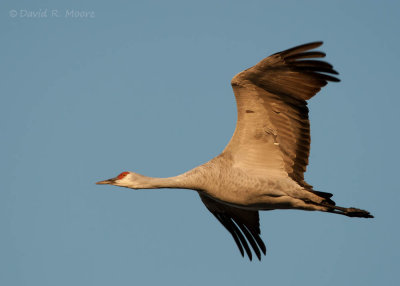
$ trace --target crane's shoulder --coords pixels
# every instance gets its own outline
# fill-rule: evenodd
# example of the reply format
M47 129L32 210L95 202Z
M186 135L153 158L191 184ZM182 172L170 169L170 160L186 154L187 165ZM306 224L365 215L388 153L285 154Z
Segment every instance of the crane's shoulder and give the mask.
M237 74L232 78L231 83L232 87L239 86L243 86L247 84L251 84L251 83L248 79L249 73L251 73L250 68L249 68Z
M269 67L273 67L280 66L284 64L282 57L278 54L274 54L267 57L262 60L255 65L240 72L233 77L230 84L234 87L237 86L243 86L247 84L254 84L254 81L261 76Z

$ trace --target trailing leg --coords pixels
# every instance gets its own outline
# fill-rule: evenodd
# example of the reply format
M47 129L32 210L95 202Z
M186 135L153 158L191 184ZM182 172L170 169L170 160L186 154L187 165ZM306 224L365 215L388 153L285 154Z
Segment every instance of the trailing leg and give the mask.
M368 211L352 207L348 208L336 206L334 205L322 204L322 205L327 207L327 212L339 214L351 217L369 218L373 218L373 217Z

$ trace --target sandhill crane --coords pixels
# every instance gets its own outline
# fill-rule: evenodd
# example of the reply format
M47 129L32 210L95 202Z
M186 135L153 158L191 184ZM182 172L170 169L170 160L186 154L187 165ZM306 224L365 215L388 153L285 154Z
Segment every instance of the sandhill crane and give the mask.
M322 45L322 42L311 42L274 54L264 59L254 66L234 76L231 82L237 105L237 124L232 138L222 153L208 162L178 176L166 178L152 178L132 172L123 172L114 178L96 183L107 184L135 189L174 188L191 189L198 192L202 201L208 209L231 234L242 255L246 252L251 261L252 254L249 244L260 261L261 253L266 254L266 246L260 237L259 210L294 209L334 213L352 217L373 218L368 211L355 208L347 208L336 206L331 193L316 191L304 179L310 148L310 134L307 101L317 93L328 81L339 82L337 78L328 74L338 74L329 63L315 59L326 57L323 52L312 50Z

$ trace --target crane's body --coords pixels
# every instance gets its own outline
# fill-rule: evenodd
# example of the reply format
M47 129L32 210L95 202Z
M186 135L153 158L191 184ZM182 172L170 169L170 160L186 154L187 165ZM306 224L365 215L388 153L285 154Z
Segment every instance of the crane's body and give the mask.
M362 209L338 207L331 198L332 194L314 190L304 179L310 148L310 132L308 115L307 100L314 96L329 81L340 81L329 74L337 74L330 64L322 61L307 59L325 57L324 53L310 50L320 46L323 42L315 42L300 46L269 56L254 66L236 75L231 82L236 98L238 116L236 128L232 138L222 153L208 162L176 177L164 178L152 178L132 172L124 172L114 178L96 183L107 184L136 189L173 188L191 189L198 192L203 202L209 210L225 227L231 234L243 256L245 252L252 259L249 243L259 260L262 253L266 254L266 248L260 237L259 218L258 210L295 209L335 213L352 217L372 218L369 212Z
M215 200L240 208L256 210L291 209L318 210L324 210L320 207L312 204L306 205L303 200L312 200L318 203L322 202L323 199L304 189L289 177L272 174L264 176L247 172L240 167L236 167L231 157L224 153L208 162L198 167L179 176L184 188L193 189Z

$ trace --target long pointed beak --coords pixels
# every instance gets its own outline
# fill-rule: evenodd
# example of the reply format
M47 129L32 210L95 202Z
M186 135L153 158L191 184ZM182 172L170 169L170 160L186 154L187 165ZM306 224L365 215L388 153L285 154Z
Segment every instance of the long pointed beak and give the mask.
M110 184L114 181L111 179L107 179L109 180L100 181L95 184L99 184L97 185L105 184Z

